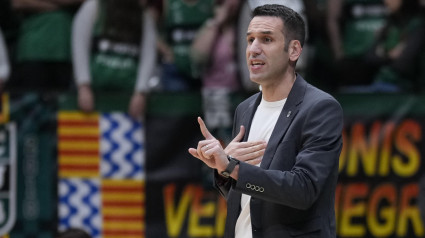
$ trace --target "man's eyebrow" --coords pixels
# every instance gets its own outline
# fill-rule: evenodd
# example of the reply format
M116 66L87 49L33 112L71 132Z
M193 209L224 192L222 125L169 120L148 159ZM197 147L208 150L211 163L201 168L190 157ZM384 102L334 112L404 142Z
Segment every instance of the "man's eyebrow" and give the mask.
M271 31L263 31L259 33L262 34L267 35L271 35L274 33ZM252 34L254 33L252 32L247 32L247 36L251 35Z

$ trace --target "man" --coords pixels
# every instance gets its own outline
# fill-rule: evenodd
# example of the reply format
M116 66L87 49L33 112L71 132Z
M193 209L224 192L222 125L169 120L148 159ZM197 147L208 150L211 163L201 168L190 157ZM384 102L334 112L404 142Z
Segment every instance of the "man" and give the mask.
M261 86L262 91L252 96L240 104L236 110L234 121L234 133L240 128L246 131L239 147L237 141L241 136L241 132L224 151L219 142L209 133L202 120L197 118L205 140L200 141L196 149L190 147L189 152L215 170L215 185L219 191L227 200L227 216L225 237L271 237L320 237L327 238L336 236L335 229L334 199L338 173L338 161L342 145L342 138L341 134L343 122L342 108L334 98L309 84L299 75L295 74L295 67L302 50L305 32L304 23L299 14L282 5L264 5L255 9L247 33L247 62L250 73L250 79ZM260 164L254 165L243 157L237 157L244 151L249 154L256 148L242 148L246 143L264 140L268 143Z

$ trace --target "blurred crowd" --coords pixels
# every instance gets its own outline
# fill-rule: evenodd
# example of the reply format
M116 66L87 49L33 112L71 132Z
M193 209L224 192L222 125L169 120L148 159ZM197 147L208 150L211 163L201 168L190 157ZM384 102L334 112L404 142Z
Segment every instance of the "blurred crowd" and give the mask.
M306 21L308 35L297 70L311 83L330 92L361 93L392 93L399 92L416 93L425 91L425 0L204 0L2 0L0 8L0 89L12 92L32 91L75 92L81 111L92 112L96 106L94 94L102 91L127 92L132 95L128 105L128 114L138 119L145 109L146 99L150 92L179 92L198 91L202 93L207 124L212 130L216 128L231 127L232 95L241 92L253 92L259 89L250 82L245 60L246 32L252 10L260 4L275 3L287 5L300 13Z

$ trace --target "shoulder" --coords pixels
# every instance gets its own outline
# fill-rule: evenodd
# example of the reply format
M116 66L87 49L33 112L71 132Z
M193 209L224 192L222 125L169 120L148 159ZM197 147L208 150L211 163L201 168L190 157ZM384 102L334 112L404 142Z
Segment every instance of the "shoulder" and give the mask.
M307 82L305 98L307 100L327 100L334 101L337 103L338 103L336 99L330 94L308 83Z
M317 108L326 108L337 112L337 113L342 115L342 108L339 102L330 94L308 83L307 83L306 87L306 91L303 102L303 107L304 107L308 110L309 110ZM329 111L326 109L322 111L324 112L324 113Z
M338 101L334 97L328 93L314 86L309 83L301 76L297 74L297 78L294 84L288 97L289 104L297 106L301 105L302 108L309 107L318 103L324 103L328 102L330 103L339 105Z
M246 115L247 112L251 112L256 105L259 104L260 101L262 96L261 92L259 92L252 95L240 103L237 107L235 113L235 119L240 118Z
M258 92L254 94L249 97L240 103L237 108L241 108L241 109L250 107L251 106L259 99L257 98L261 98L261 92Z

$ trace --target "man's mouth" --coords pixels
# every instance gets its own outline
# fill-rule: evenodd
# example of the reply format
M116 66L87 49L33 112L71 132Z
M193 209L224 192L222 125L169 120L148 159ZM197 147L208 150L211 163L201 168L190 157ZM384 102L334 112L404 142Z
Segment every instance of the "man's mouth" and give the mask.
M251 61L251 65L254 66L260 66L266 64L264 62L260 61Z

